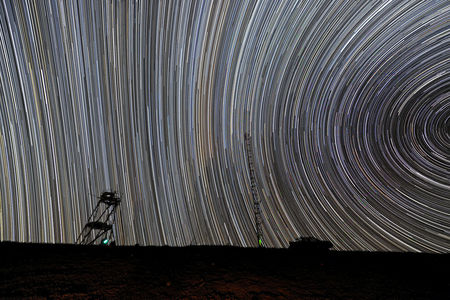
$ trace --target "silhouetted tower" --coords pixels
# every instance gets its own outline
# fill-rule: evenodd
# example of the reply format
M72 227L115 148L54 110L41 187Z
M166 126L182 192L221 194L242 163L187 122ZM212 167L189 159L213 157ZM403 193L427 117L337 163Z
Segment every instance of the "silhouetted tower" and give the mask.
M117 208L121 201L120 198L116 192L103 192L100 196L97 204L88 220L88 223L84 227L77 240L77 244L90 245L97 243L105 245L115 244L115 239L113 229L112 231L115 220L115 215Z
M256 185L256 179L255 175L254 166L253 153L251 143L251 138L250 134L246 133L244 135L245 143L245 147L247 155L249 174L250 176L251 190L253 198L255 218L256 232L259 247L263 247L262 240L262 228L261 211L259 198Z

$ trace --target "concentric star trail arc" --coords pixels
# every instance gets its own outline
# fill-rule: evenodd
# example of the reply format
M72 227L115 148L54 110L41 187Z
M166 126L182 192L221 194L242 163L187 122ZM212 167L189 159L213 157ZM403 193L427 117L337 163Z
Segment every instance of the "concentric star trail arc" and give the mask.
M251 134L262 214L265 247L285 247L298 236L310 236L330 240L338 250L450 252L450 6L447 1L348 1L344 0L166 1L15 1L3 0L0 4L0 209L0 239L27 242L74 243L97 201L95 196L106 190L119 190L122 200L115 229L119 244L164 245L217 244L257 247L255 223L243 134Z

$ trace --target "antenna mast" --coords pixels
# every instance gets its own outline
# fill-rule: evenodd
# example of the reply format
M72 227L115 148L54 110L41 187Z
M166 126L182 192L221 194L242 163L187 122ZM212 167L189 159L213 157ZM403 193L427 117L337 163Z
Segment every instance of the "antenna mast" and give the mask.
M245 146L247 157L249 173L250 176L251 190L253 198L255 218L256 232L259 247L262 247L262 225L261 214L260 201L258 195L256 184L256 179L255 175L253 155L252 151L251 142L251 138L250 134L246 133L244 135L245 142Z

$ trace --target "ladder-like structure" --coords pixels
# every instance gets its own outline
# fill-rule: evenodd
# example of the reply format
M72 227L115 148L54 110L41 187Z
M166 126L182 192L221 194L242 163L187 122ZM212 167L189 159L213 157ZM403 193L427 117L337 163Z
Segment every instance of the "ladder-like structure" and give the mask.
M247 157L249 173L250 176L251 190L253 198L255 218L256 232L259 247L263 247L262 237L263 233L262 230L261 207L256 185L256 177L255 175L254 164L251 137L249 133L245 133L244 136L245 142L245 146Z
M113 230L113 226L115 222L115 214L121 200L116 192L103 192L100 196L97 204L82 231L77 239L77 244L88 245L92 245L98 243L101 245L115 245L115 239Z

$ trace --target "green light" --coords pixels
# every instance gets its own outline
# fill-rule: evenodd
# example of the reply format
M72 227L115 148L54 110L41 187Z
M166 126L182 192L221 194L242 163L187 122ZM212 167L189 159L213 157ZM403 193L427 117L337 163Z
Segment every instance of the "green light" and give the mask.
M259 244L261 247L262 243L262 239L259 239Z
M109 240L107 239L103 239L102 242L102 244L106 245L107 243L108 245Z

